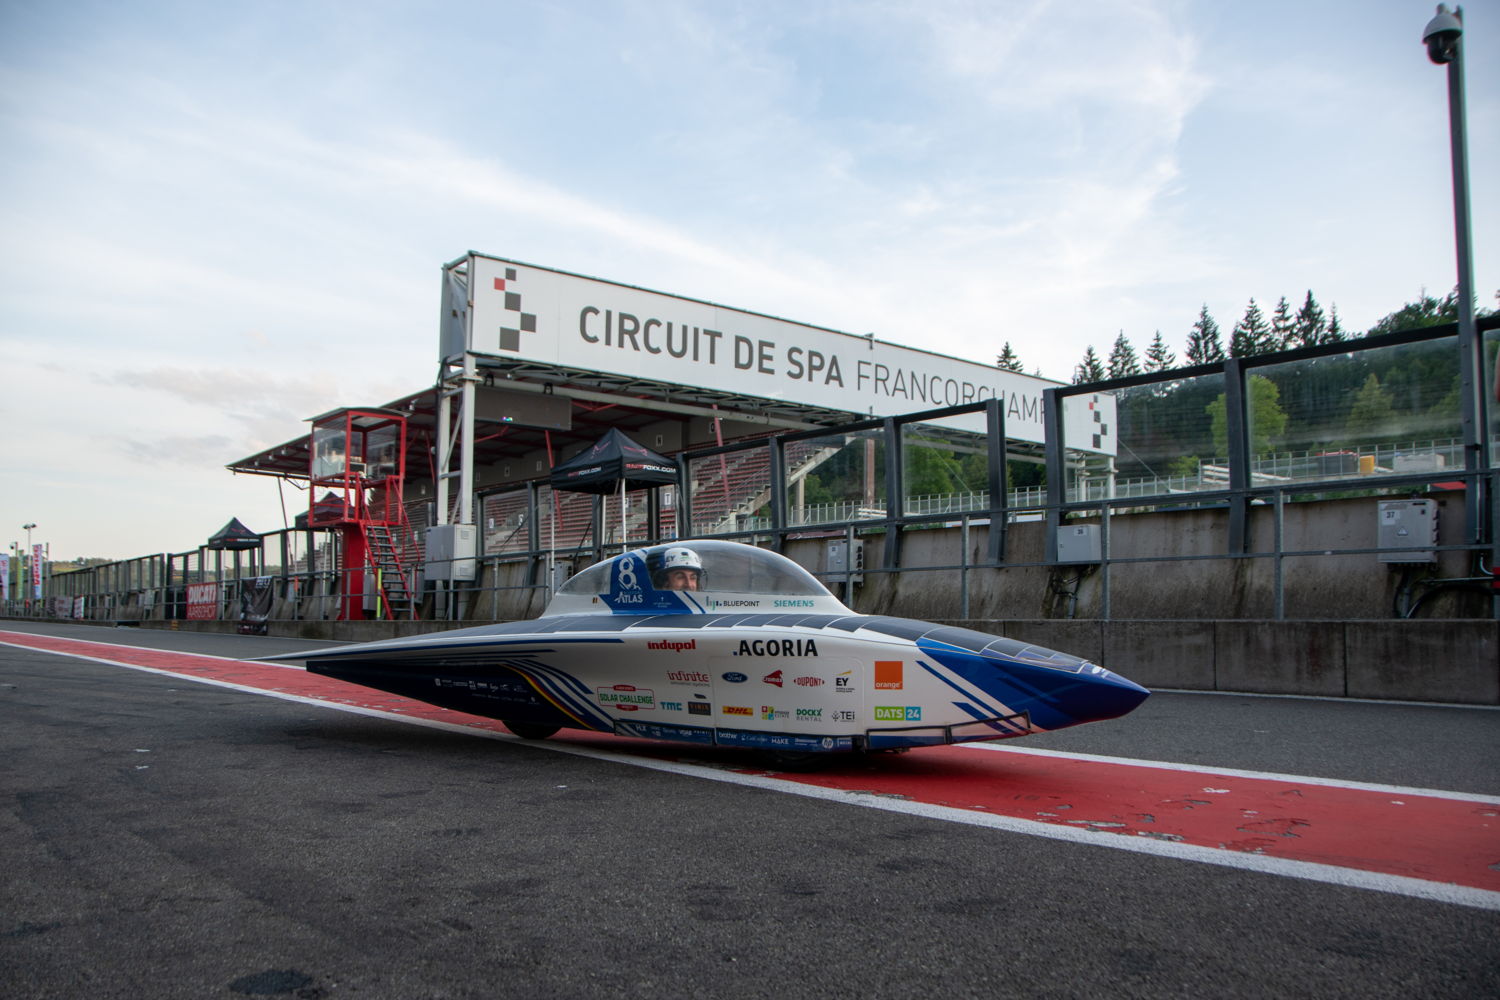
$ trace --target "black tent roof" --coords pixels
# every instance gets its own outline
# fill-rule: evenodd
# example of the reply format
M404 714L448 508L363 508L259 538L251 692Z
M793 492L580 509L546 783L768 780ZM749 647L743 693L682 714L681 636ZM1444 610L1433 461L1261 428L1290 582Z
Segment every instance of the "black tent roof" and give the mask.
M205 547L216 550L240 550L258 547L261 542L260 536L247 527L236 518L232 518L226 525L208 539Z
M677 476L677 463L641 445L617 428L611 428L591 447L554 467L548 480L553 489L606 495L617 489L622 481L630 488L642 488L674 483Z
M325 491L324 496L317 501L316 505L323 511L330 511L336 513L342 510L343 502L340 497L331 491ZM294 516L293 528L300 530L306 529L308 525L309 510L304 509Z

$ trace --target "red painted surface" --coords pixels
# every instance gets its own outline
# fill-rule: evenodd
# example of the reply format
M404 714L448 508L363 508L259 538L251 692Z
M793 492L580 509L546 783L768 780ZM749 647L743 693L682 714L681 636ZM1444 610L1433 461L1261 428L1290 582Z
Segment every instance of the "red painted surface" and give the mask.
M941 747L910 752L891 765L854 775L825 774L787 775L786 780L830 787L854 788L931 803L1130 836L1151 837L1195 846L1244 852L1500 891L1500 819L1500 805L1455 798L1335 786L1266 777L1235 777L1203 772L958 747Z
M888 796L959 809L1223 850L1246 852L1500 892L1500 805L1457 797L1349 787L1268 777L1234 777L1204 772L959 747L936 747L871 759L856 758L813 774L781 774L786 782ZM502 724L285 667L175 652L2 631L0 642L141 666L268 691L502 732ZM660 756L703 755L684 746L566 731L557 738L568 742Z

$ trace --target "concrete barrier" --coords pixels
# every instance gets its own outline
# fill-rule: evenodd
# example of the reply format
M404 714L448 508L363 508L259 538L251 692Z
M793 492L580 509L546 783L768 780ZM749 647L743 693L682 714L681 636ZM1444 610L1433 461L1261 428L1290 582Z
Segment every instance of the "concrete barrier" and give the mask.
M1468 620L1336 621L1093 621L949 619L943 623L999 634L1089 658L1149 688L1500 705L1500 622Z

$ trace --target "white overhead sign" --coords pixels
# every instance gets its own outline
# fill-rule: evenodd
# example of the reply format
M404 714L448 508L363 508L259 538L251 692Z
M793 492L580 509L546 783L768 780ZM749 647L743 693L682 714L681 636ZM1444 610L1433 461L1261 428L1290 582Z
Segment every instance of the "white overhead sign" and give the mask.
M540 362L563 367L673 383L882 417L994 399L1004 400L1007 437L1039 443L1043 441L1042 391L1059 383L938 354L714 304L473 253L467 259L467 286L453 268L445 274L441 358L453 361L463 353ZM984 431L983 414L961 417L965 429Z

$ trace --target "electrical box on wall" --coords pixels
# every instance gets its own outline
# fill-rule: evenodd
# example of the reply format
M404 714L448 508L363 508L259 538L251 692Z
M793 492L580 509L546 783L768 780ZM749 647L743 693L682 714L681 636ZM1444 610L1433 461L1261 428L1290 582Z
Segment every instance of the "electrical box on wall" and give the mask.
M426 531L425 544L425 576L426 580L473 581L476 575L477 531L475 525L455 524L430 526Z
M1083 564L1098 563L1102 561L1101 538L1099 524L1063 524L1057 529L1057 563L1062 564Z
M1436 501L1428 499L1379 501L1377 546L1385 551L1379 553L1379 562L1402 564L1436 562L1438 507Z
M846 539L834 539L827 542L826 559L828 577L824 582L828 584L838 584L847 579L852 583L863 584L863 544L856 540L851 549Z

